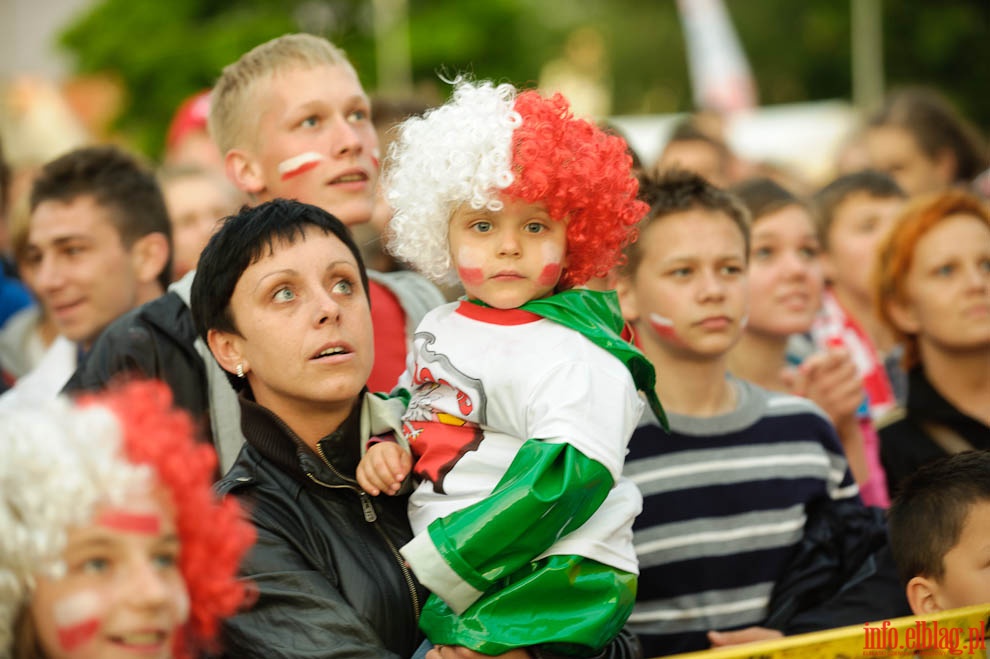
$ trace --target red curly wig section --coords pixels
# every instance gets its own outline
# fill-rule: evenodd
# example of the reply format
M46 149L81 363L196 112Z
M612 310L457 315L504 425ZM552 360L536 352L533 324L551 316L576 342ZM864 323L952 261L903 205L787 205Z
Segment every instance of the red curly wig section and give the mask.
M515 108L524 121L513 133L513 182L503 193L529 203L543 202L550 216L556 220L569 219L567 230L568 264L558 287L564 289L583 284L593 277L606 275L615 266L621 263L622 249L636 238L636 225L649 209L646 203L637 200L638 182L632 174L632 161L623 138L606 133L588 121L574 117L565 98L558 93L547 99L534 90L520 92L515 101Z
M215 651L220 620L235 613L249 602L251 592L247 583L236 579L241 560L255 540L254 528L244 517L238 504L233 499L217 500L212 489L217 459L211 445L196 442L196 428L189 414L172 407L173 397L166 384L156 381L132 381L112 387L106 392L79 397L79 405L97 405L110 409L119 421L122 431L125 456L132 463L150 465L162 485L168 489L176 512L176 522L180 543L179 567L186 584L190 600L190 615L187 623L177 635L174 656L178 659L200 656L201 651Z

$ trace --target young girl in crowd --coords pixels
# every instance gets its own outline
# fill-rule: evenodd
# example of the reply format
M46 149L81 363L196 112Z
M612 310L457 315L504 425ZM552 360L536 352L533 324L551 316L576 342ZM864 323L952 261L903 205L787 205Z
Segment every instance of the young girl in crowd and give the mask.
M630 527L642 504L637 488L621 475L626 445L644 407L636 388L646 391L659 418L664 418L654 392L654 371L639 351L619 338L623 323L615 294L574 288L615 266L644 212L624 141L573 115L562 95L548 98L510 86L459 81L449 103L403 124L385 167L386 191L395 213L390 225L390 251L439 283L459 278L467 298L432 310L417 327L414 343L410 401L403 425L420 481L409 502L410 521L416 537L401 550L420 581L432 591L419 622L432 643L462 645L487 654L541 644L583 656L606 645L623 627L635 600L637 566ZM374 444L358 469L359 480L371 494L396 492L411 466L407 451L394 442Z
M65 399L0 415L0 443L5 449L0 474L0 657L17 659L162 659L198 657L201 652L214 650L219 621L246 604L248 585L235 579L238 564L255 537L234 501L218 503L210 490L216 461L212 448L195 441L193 420L172 408L168 388L161 383L141 382L72 403Z
M821 307L824 279L818 228L807 206L789 192L768 179L752 179L734 188L752 213L749 277L750 297L749 317L742 337L730 353L730 369L734 374L771 390L792 392L812 399L824 409L835 425L865 504L884 506L889 505L874 429L866 407L862 382L847 351L839 341L823 352L789 358L788 350L792 337L809 332Z

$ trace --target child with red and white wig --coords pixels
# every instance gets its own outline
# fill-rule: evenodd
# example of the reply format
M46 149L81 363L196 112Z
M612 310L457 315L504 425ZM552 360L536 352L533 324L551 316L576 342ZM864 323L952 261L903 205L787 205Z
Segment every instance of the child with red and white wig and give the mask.
M0 467L0 644L0 657L61 659L104 658L188 658L215 649L220 620L246 604L249 587L236 579L238 563L254 540L254 533L234 501L218 502L211 491L216 459L211 447L194 441L195 427L189 415L172 408L172 395L164 383L134 382L105 393L83 397L76 402L63 398L0 415L0 444L5 448Z
M466 298L431 311L417 328L407 381L411 391L403 430L411 452L392 442L373 443L358 469L358 480L371 495L396 493L411 468L419 480L408 506L415 538L400 550L421 582L433 592L420 617L420 626L436 646L463 646L488 655L537 646L538 652L585 656L598 652L618 634L633 607L638 569L630 527L642 504L637 487L621 475L626 445L645 405L636 390L642 389L662 419L652 368L639 351L620 338L623 323L615 294L574 288L614 267L648 207L636 198L638 189L624 141L572 115L565 99L490 83L459 80L448 103L401 124L385 165L386 196L395 211L389 227L389 251L438 283L460 280Z

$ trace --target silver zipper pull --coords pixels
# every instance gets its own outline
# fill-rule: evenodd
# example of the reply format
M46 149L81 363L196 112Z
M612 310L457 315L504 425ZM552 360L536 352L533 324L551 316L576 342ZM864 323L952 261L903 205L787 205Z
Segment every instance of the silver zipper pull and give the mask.
M360 494L364 515L367 522L375 522L377 519L377 515L369 496L363 492Z

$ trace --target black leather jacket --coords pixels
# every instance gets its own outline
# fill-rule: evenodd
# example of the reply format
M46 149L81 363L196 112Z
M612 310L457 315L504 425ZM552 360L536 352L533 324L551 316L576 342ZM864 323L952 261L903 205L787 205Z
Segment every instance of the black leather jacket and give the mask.
M242 574L254 582L259 595L251 608L226 622L221 642L227 657L289 658L346 657L357 659L397 659L411 656L422 639L416 623L424 593L402 560L397 549L411 538L404 496L373 498L362 492L353 479L360 452L362 407L381 402L369 395L340 428L318 442L319 454L310 449L275 415L242 396L242 426L247 442L233 467L217 486L221 494L237 497L250 513L259 539L242 567Z

